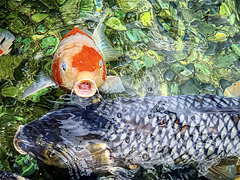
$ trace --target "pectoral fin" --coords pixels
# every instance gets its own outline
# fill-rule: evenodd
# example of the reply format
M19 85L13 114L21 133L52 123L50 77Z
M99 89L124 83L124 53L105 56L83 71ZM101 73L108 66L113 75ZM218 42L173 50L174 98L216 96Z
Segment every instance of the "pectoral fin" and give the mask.
M222 160L221 160L219 164L208 169L209 172L205 175L203 175L211 180L231 180L237 178L236 164L237 160L236 158L230 158Z
M103 85L98 89L101 91L107 93L120 93L124 91L125 91L125 89L123 85L122 86L122 82L120 78L121 77L113 76L108 76L105 81Z
M57 87L57 85L51 77L44 75L42 76L41 76L39 80L27 88L24 92L22 96L22 100L23 99L37 92L42 89L46 88L47 87L53 86Z

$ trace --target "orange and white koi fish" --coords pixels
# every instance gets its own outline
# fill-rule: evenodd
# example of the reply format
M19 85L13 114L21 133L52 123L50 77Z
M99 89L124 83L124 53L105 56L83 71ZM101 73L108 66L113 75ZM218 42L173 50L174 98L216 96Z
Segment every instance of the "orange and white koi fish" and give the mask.
M230 86L226 88L224 92L224 96L235 97L240 97L240 81L238 81L234 83Z
M75 27L63 37L54 55L53 63L52 68L54 76L54 80L60 85L68 89L72 89L75 94L81 97L89 97L95 94L98 88L103 84L107 76L105 64L102 57L101 52L92 38L88 35L82 31Z
M12 34L8 31L6 30L2 30L4 31L0 31L0 56L4 54L5 55L9 53L11 51L10 47L12 44L15 38L13 34Z
M107 77L107 73L105 63L104 61L115 59L119 57L122 54L111 47L109 43L103 35L104 26L102 22L100 23L93 34L93 38L89 35L81 30L77 27L75 27L63 37L59 44L58 48L54 55L52 67L54 77L54 81L50 78L46 77L42 77L39 81L28 88L24 93L22 99L34 93L39 90L49 86L60 86L66 88L70 90L80 97L91 97L97 92L99 87L105 92L115 93L124 91L125 90L119 77L111 76Z

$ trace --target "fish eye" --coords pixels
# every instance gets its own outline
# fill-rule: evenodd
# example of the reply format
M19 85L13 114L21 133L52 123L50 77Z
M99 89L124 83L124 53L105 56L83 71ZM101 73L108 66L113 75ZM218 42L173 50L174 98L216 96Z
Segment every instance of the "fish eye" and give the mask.
M47 154L48 158L51 159L55 157L57 155L52 151L48 151Z
M62 68L65 72L66 71L67 65L65 62L62 64Z
M99 63L99 67L102 68L102 61L100 59Z
M61 53L58 53L58 56L61 56Z

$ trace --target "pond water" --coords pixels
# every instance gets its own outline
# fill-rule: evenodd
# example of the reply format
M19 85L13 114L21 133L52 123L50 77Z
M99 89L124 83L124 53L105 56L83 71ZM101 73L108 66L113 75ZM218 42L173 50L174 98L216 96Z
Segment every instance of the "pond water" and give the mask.
M10 52L0 56L0 170L16 173L31 179L51 179L68 178L68 170L64 171L59 168L45 165L25 155L21 155L13 148L13 139L19 125L26 124L54 109L58 108L56 102L63 102L62 96L72 93L64 89L48 87L24 99L21 99L23 92L35 81L44 74L52 76L51 66L54 53L62 37L76 25L93 32L104 15L107 14L103 21L105 25L104 33L114 49L122 53L115 61L106 62L108 75L116 75L121 77L126 93L112 94L101 93L102 97L108 99L120 97L170 96L175 95L202 94L212 94L234 96L239 96L240 66L240 34L239 30L240 2L232 0L112 0L41 0L37 1L31 0L0 0L0 31L1 35L6 30L13 34L15 38L10 48ZM204 177L198 177L198 172L194 163L180 168L174 168L158 166L154 169L142 169L137 172L135 178L156 179L204 179ZM6 39L0 38L0 47L2 48ZM86 178L96 179L98 174Z

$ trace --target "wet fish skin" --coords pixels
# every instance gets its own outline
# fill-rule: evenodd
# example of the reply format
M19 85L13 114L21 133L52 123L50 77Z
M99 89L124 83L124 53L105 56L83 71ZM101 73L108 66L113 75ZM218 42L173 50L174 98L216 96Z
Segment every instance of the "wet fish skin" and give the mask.
M0 180L29 180L29 179L15 174L3 171L0 171Z
M49 113L42 117L24 126L15 136L15 146L27 153L33 154L39 159L48 164L56 165L62 167L72 167L88 174L92 172L104 172L108 171L123 176L132 178L125 166L136 165L146 168L150 167L155 164L168 164L173 165L180 162L187 163L194 161L198 162L199 169L202 174L206 174L211 166L218 164L220 159L234 156L239 157L240 151L240 98L231 98L205 94L207 95L194 95L159 97L149 97L132 99L122 98L101 102L88 106L84 109L80 107L70 107ZM75 162L72 164L65 165L70 162Z

